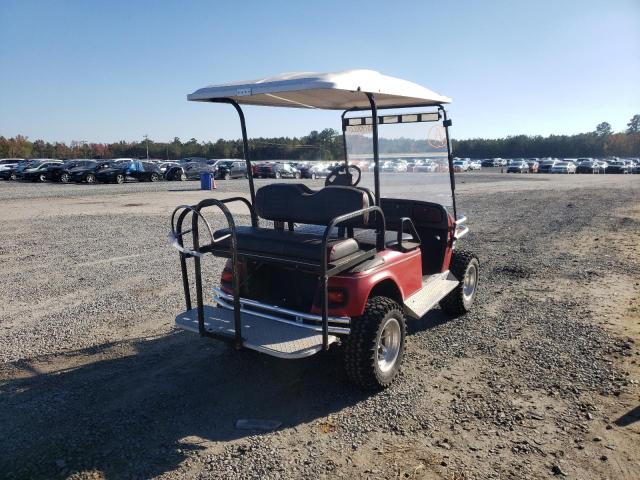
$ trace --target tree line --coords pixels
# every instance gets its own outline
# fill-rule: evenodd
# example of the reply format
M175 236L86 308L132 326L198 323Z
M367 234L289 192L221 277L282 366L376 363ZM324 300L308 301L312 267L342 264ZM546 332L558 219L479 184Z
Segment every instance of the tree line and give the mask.
M640 115L634 115L628 124L625 132L614 133L607 122L600 123L593 132L570 135L558 135L540 136L518 135L495 139L477 138L452 141L453 153L459 157L482 158L552 157L569 158L579 157L640 156ZM0 135L0 158L116 158L121 157L146 158L148 153L149 158L174 159L189 157L224 158L243 158L242 140L223 140L200 142L194 138L184 142L177 137L171 142L158 142L147 139L132 142L96 143L73 141L69 143L38 140L32 141L21 135L9 138ZM250 159L255 160L283 159L298 160L331 160L342 159L344 155L342 134L332 129L325 129L320 132L316 131L301 137L254 138L250 140ZM430 150L425 140L405 139L384 139L380 138L380 152L420 152ZM367 140L363 137L353 136L353 143L365 144Z

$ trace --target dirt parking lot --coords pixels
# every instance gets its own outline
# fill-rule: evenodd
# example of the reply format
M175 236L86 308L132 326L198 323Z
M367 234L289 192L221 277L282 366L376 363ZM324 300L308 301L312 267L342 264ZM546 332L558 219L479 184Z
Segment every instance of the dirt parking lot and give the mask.
M403 372L389 390L371 396L354 389L343 376L339 351L331 351L305 360L284 361L247 351L237 352L227 346L173 329L174 316L184 307L176 253L167 245L168 217L176 204L192 203L211 194L197 190L196 182L116 185L67 185L0 183L2 238L0 246L0 479L43 478L425 478L447 479L528 478L640 479L640 175L501 175L493 172L458 175L459 209L467 214L472 233L465 240L481 257L481 280L476 309L469 315L451 320L436 309L419 321L411 321ZM421 197L425 175L388 174L383 177L383 195ZM235 429L235 421L242 418L278 420L283 427L268 433ZM224 181L213 195L248 194L245 181ZM207 279L214 283L222 264L212 257L206 266Z

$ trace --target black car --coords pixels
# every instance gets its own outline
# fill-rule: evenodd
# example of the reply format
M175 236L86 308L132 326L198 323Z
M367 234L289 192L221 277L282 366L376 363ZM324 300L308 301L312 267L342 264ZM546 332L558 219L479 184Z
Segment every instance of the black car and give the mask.
M603 173L604 171L599 162L595 160L591 159L578 159L578 165L576 169L576 173L581 173L579 174L588 173Z
M7 180L14 180L18 179L20 175L26 168L33 167L37 166L40 162L39 160L22 160L15 164L8 165L5 169L0 170L0 178Z
M198 180L202 173L214 173L214 167L205 163L199 162L192 162L177 166L169 167L165 172L164 177L166 180L175 181Z
M246 178L247 174L246 161L222 161L217 163L214 168L214 178L228 180L234 178Z
M86 182L87 183L96 183L96 173L101 170L112 167L112 161L90 161L83 165L74 167L69 169L69 177L70 181L78 183Z
M6 180L10 179L12 173L19 164L25 163L25 159L17 159L13 158L11 159L4 159L0 160L0 178Z
M257 166L255 170L255 178L292 178L299 179L301 175L299 170L289 163L265 163Z
M621 160L613 161L609 162L605 173L614 174L626 174L631 172L630 164Z
M161 171L157 165L151 162L141 161L134 161L132 162L126 161L113 164L106 168L99 170L95 173L95 177L98 182L105 183L116 183L121 184L128 180L147 181L154 182L160 180L162 177Z
M322 177L327 177L330 171L330 169L325 165L319 165L296 165L296 167L300 172L302 178L307 178L314 179Z
M483 159L481 162L481 166L484 167L492 167L496 166L494 160L492 159Z
M63 163L60 161L38 161L37 163L28 165L20 171L16 170L18 178L23 180L35 182L45 182L47 179L47 172L48 168L56 165L60 165Z
M94 160L86 159L79 160L68 160L61 164L52 165L47 168L46 175L46 180L64 183L68 183L71 179L69 173L71 169L85 166L95 164Z

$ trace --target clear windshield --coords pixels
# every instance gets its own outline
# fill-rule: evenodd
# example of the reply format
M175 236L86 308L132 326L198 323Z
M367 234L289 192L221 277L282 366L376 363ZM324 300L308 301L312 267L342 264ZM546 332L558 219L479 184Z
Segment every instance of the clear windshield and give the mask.
M452 205L451 185L448 170L446 138L444 128L441 122L432 122L389 124L381 124L378 129L379 143L380 174L381 197L414 199L438 203L448 207ZM359 166L363 171L362 186L374 189L374 172L372 137L372 128L369 124L348 128L346 134L347 152L349 163ZM414 177L411 182L407 181L410 175ZM428 164L429 168L421 167Z

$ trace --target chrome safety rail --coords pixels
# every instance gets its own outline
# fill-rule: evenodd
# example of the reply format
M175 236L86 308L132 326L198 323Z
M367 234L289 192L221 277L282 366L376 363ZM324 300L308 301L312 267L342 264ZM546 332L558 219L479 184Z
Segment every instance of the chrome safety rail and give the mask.
M241 312L247 313L283 323L289 324L315 331L322 332L322 316L309 313L301 312L285 308L267 304L253 300L240 297ZM233 310L233 305L229 302L233 301L233 295L228 294L217 287L213 287L213 299L219 306ZM342 317L328 316L327 319L329 323L341 325L350 325L350 317ZM328 325L328 332L338 334L349 334L351 328L333 325ZM302 322L305 320L318 323L320 325L312 325ZM292 320L282 317L282 315L292 317ZM274 315L265 312L270 312L278 315Z

